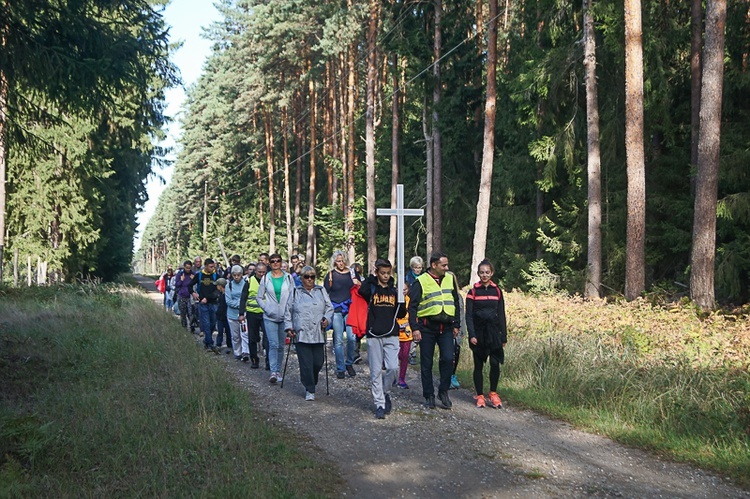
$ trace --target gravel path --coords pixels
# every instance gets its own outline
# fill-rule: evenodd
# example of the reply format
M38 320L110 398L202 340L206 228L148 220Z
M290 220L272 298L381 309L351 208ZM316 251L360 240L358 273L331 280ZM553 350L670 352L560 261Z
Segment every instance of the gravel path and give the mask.
M355 366L358 376L342 380L336 379L330 338L328 352L330 396L326 396L325 376L322 372L314 403L304 401L304 389L299 381L296 355L291 356L283 389L268 382L269 373L263 369L253 370L249 364L235 361L232 355L217 355L240 386L248 390L255 406L271 424L284 426L307 437L315 445L309 452L322 454L339 465L339 471L349 486L340 495L374 498L415 497L451 497L474 498L505 497L613 497L750 498L750 491L733 486L730 481L690 466L661 460L646 452L617 444L606 438L578 431L568 424L513 407L512 401L504 401L504 409L475 409L470 389L451 390L452 410L424 409L418 370L411 367L407 375L408 390L393 388L393 412L383 420L375 420L369 387L369 370L366 363Z

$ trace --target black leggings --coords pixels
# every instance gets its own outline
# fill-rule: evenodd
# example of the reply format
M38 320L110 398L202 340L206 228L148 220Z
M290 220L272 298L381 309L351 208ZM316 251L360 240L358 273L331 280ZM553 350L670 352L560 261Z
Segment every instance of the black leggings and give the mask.
M474 348L473 353L474 364L473 379L477 395L483 394L483 369L488 357L490 362L490 392L497 392L497 386L500 376L500 361L502 357L502 349L498 349L490 350L486 349Z

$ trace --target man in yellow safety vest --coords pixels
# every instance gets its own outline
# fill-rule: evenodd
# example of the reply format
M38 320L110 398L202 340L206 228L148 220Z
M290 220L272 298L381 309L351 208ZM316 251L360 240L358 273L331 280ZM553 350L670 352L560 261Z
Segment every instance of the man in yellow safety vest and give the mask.
M448 395L451 379L454 355L454 338L460 334L460 297L454 275L448 271L448 258L444 253L436 252L430 257L430 268L416 279L409 292L409 301L408 314L414 340L419 343L420 349L421 378L425 405L429 408L436 408L432 371L434 350L437 343L440 353L439 361L440 383L438 389L438 397L444 409L453 407Z

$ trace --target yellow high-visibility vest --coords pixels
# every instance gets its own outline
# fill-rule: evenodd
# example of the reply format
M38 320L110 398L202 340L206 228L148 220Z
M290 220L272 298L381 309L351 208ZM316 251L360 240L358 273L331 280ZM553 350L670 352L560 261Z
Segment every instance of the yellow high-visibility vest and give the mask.
M252 275L248 280L249 286L248 290L247 311L249 313L260 314L264 313L262 309L259 305L256 298L259 287L259 283L257 279Z
M452 274L446 273L439 286L435 280L430 274L424 273L417 278L421 285L422 289L422 293L421 300L418 306L417 317L422 318L443 315L450 317L454 317L456 313L456 308L453 296L454 282Z

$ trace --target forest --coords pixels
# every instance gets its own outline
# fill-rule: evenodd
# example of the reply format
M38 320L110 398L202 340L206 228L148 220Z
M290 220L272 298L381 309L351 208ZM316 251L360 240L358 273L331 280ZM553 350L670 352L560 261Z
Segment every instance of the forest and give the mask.
M136 215L146 201L145 180L165 154L157 145L167 119L164 113L164 90L178 83L178 74L169 59L168 31L161 13L167 0L28 0L20 1L2 0L0 4L0 197L0 284L65 282L94 276L109 279L131 268Z
M353 261L394 255L392 220L375 216L375 209L392 206L396 182L405 184L405 206L426 209L425 217L407 219L406 244L409 254L447 253L462 285L472 280L470 269L484 256L495 262L503 287L634 298L650 292L692 297L701 307L747 303L750 278L748 144L748 56L750 33L750 1L563 0L401 1L220 0L221 19L205 32L214 45L201 78L189 91L173 178L145 232L135 262L155 271L197 254L220 256L219 244L248 258L262 251L300 252L323 267L333 249L345 248ZM178 79L168 61L168 39L157 1L2 2L4 51L0 65L2 192L0 244L4 266L37 258L49 263L47 274L63 281L83 275L111 276L130 265L135 214L145 199L144 179L159 170L162 154L156 145L163 123L163 90Z

